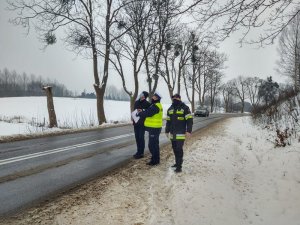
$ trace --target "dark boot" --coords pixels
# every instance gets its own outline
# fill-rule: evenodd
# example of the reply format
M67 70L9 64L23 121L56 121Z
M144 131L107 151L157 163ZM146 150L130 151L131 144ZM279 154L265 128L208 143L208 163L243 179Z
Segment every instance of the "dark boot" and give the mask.
M151 161L147 163L147 165L152 166L158 165L160 163L156 162L153 162Z
M133 157L136 159L140 159L144 157L144 155L140 154L135 154Z
M176 167L175 172L178 173L182 172L182 171L181 167Z

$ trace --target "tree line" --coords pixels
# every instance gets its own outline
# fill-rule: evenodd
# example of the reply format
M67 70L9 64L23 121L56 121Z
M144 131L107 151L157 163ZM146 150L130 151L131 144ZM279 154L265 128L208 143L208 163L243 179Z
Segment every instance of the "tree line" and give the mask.
M79 0L68 0L46 1L24 0L14 1L10 0L8 9L18 11L18 16L12 21L17 25L29 28L33 26L38 32L39 38L48 46L56 43L57 39L56 34L61 31L64 40L68 48L91 59L93 67L94 87L97 100L97 112L99 124L106 122L103 101L107 87L107 83L112 69L119 75L124 90L130 100L132 110L134 102L137 97L141 81L146 82L150 97L156 90L159 82L165 82L170 95L185 91L193 111L198 100L201 105L208 98L212 110L218 99L218 95L221 91L224 64L227 58L223 53L218 52L218 43L240 28L245 28L245 32L240 42L247 42L246 37L251 29L259 27L263 32L255 42L263 44L274 40L299 12L294 10L300 6L299 1L242 0L238 1L228 0L218 0L214 1L206 0L187 1L179 0L109 0L105 1ZM129 65L131 72L124 72ZM240 92L236 92L238 97Z
M37 76L33 74L28 75L25 73L19 73L14 70L10 70L6 68L2 69L4 70L0 70L0 97L9 97L32 96L45 96L44 92L42 88L46 86L51 86L52 90L53 96L58 97L70 97L93 98L97 98L94 92L89 93L85 90L79 95L72 91L68 90L64 84L60 84L59 82L55 80L45 79L40 76ZM130 99L126 94L123 89L119 89L113 85L108 85L104 98L110 100L114 100L127 101Z
M52 86L53 90L53 95L59 97L69 97L74 96L74 93L66 88L65 85L61 84L56 80L44 79L40 76L37 76L33 74L28 75L25 73L21 73L23 74L18 73L14 70L11 71L6 68L2 69L4 70L0 70L0 97L8 97L31 96L43 96L44 94L42 87L45 86Z
M256 110L260 105L267 105L279 96L280 93L292 87L285 85L280 86L277 82L273 81L272 76L268 77L266 80L253 76L255 77L238 76L238 77L230 80L220 86L220 91L223 98L225 112L239 111L242 113L244 112L246 100L250 101L251 107L250 113ZM239 102L238 110L237 111L236 102Z
M123 89L120 89L113 85L108 85L106 89L105 95L104 98L108 100L124 101L128 101L130 100ZM96 99L96 96L94 92L89 92L91 93L86 92L86 90L84 90L79 97L84 98L89 98Z

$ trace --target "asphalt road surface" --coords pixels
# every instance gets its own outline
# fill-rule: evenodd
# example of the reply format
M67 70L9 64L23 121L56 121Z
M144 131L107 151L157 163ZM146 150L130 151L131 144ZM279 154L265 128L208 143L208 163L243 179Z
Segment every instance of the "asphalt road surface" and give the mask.
M8 216L43 200L48 199L60 193L94 178L102 175L129 162L136 151L134 135L132 126L123 126L119 127L101 129L93 131L49 137L0 144L0 216ZM193 131L201 129L216 121L229 117L236 116L232 114L213 114L208 117L194 118ZM169 143L162 130L160 137L160 144L161 146ZM147 140L147 132L145 137Z

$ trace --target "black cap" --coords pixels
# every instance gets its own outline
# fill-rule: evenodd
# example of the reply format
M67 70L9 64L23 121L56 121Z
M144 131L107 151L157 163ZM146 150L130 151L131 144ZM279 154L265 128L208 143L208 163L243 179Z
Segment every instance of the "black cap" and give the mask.
M177 98L181 99L181 96L179 94L175 94L172 96L172 100L173 98Z
M149 93L145 91L142 92L142 93L146 99L149 95Z

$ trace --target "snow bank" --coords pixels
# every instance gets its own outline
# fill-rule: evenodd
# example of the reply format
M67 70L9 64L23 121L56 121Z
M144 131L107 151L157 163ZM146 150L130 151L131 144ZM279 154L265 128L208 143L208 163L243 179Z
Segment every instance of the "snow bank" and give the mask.
M256 120L256 124L265 129L269 130L269 135L268 140L273 141L276 146L283 146L293 144L293 142L300 142L300 94L297 96L285 101L279 105L275 105L271 107L267 110L265 114L260 115Z

